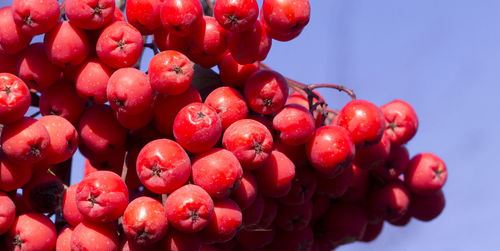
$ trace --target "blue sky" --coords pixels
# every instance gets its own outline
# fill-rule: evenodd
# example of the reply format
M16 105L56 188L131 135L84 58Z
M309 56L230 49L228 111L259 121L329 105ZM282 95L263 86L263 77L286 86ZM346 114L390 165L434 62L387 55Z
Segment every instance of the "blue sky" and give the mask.
M500 148L497 144L500 140L500 100L498 96L500 80L500 1L493 0L472 1L462 0L431 0L409 1L387 0L360 0L356 1L338 0L313 0L311 4L311 21L299 38L287 43L273 41L273 47L265 62L286 76L307 83L335 83L344 85L355 90L359 98L371 101L380 106L394 99L402 99L412 104L419 116L420 127L416 137L407 145L411 155L426 151L436 153L447 163L449 176L444 189L446 197L446 208L440 217L429 223L423 223L413 220L404 228L392 227L386 224L380 237L374 243L349 245L338 249L343 251L354 250L492 250L499 247L498 228L500 212L498 197L500 190ZM349 99L344 95L332 90L321 90L331 107L339 109ZM73 181L80 181L83 161L78 155L74 161ZM1 1L0 6L10 5L12 1Z

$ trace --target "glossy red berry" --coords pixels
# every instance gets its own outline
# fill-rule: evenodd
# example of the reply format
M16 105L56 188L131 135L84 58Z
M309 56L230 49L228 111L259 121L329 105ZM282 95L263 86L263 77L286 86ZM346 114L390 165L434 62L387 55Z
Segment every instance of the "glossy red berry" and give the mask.
M52 250L55 248L57 236L55 225L47 216L36 213L26 213L18 216L8 232L6 234L4 238L4 246L8 251L21 250Z
M309 22L310 16L310 7L309 0L290 0L286 1L276 0L264 0L261 11L261 19L265 21L267 28L270 33L272 38L281 41L288 41L298 36Z
M229 126L235 122L246 118L248 113L248 107L246 101L241 93L237 90L230 87L219 87L211 92L206 98L204 103L210 106L216 110L218 115L221 120L222 126L223 131L227 129Z
M192 33L195 26L199 24L203 18L203 10L200 1L196 0L186 0L182 1L174 0L165 0L161 9L160 15L163 26L171 32L179 36L186 36Z
M50 61L54 64L60 67L67 67L78 66L83 63L89 54L89 43L88 38L85 32L77 27L73 24L67 21L64 21L59 23L56 27L47 33L44 37L44 45L45 51Z
M123 214L123 223L122 223L125 234L131 242L136 243L143 246L147 246L159 241L165 236L168 226L168 222L163 205L158 201L149 197L144 196L135 199L129 203Z
M5 124L11 123L22 118L26 112L27 112L31 102L31 95L27 86L21 79L14 75L9 73L0 73L0 123Z
M283 143L294 146L302 145L308 142L314 135L316 131L315 121L310 111L303 107L299 105L292 104L286 106L282 109L274 116L273 121L273 125L274 129L278 132L279 137Z
M257 20L250 29L242 32L229 32L228 37L228 48L234 60L240 64L250 64L256 61L263 61L267 56L271 48L272 44L272 40L261 21Z
M60 77L61 71L58 67L51 63L47 56L45 52L43 43L33 43L21 53L17 65L17 71L18 76L26 82L30 87L39 91L55 83Z
M128 22L140 31L144 35L149 35L153 33L153 31L162 26L160 18L160 10L163 5L163 0L128 0L126 3L126 15Z
M244 95L248 102L249 107L254 111L260 114L272 114L279 111L285 104L289 92L287 83L284 77L280 74L274 71L268 70L260 70L251 75L247 80L244 89Z
M268 197L278 198L286 195L290 190L292 185L292 181L295 175L295 167L292 161L282 153L277 151L272 151L269 157L260 168L255 171L259 186L259 191L264 195Z
M66 15L70 22L82 29L93 30L102 28L113 20L113 15L115 11L115 1L111 0L66 0L64 6Z
M154 56L149 63L148 70L148 75L150 80L151 86L154 90L166 95L179 95L186 91L189 87L193 79L194 71L192 62L183 54L174 50L166 50Z
M81 98L94 103L99 104L103 104L108 101L106 92L109 79L113 72L113 70L98 59L96 58L94 59L90 59L83 63L79 68L75 76L75 84L76 90L78 94Z
M232 32L242 32L250 29L257 19L259 14L259 8L256 0L221 0L215 2L214 9L214 16L222 27Z
M409 190L414 193L421 195L428 195L436 192L443 187L447 179L447 167L443 160L434 154L430 153L421 153L412 157L405 172L404 177L405 182Z
M41 34L49 31L56 26L60 18L60 8L57 0L14 0L12 3L12 14L16 23L20 28L23 33L32 36Z
M128 115L137 115L143 113L151 109L151 107L153 96L153 90L151 87L148 76L141 71L134 68L122 68L115 71L109 78L107 88L107 97L113 110Z
M0 9L0 25L2 28L0 31L0 46L5 53L12 55L16 54L20 52L29 45L33 36L23 33L20 27L15 24L14 19L12 13L12 7L4 7Z
M220 118L218 116L216 111L211 107L202 103L193 103L186 106L180 110L175 118L173 128L173 133L176 140L182 147L191 152L198 153L206 151L212 148L217 142L221 136L222 130L222 126Z
M400 100L394 100L380 107L386 121L386 133L393 144L404 144L408 142L416 133L418 129L418 118L414 110L411 105L404 101Z
M171 193L186 183L191 173L191 163L188 155L180 145L174 141L167 139L159 139L150 142L141 149L137 158L136 164L136 168L138 176L144 186L153 192L160 194Z

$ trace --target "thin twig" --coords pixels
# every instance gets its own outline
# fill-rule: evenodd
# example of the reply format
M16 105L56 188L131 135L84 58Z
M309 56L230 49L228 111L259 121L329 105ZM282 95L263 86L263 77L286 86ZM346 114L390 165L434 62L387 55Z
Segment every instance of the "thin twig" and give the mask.
M32 118L36 118L35 117L41 114L41 112L39 111L37 111L29 116Z
M125 183L126 181L126 179L128 171L127 159L128 157L128 152L129 151L125 152L125 154L122 167L121 178Z

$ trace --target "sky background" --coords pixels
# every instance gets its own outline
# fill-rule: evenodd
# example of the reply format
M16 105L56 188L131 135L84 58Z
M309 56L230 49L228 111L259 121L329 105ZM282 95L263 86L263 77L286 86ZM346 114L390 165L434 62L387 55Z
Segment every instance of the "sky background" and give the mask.
M300 36L293 41L284 43L273 41L273 47L265 62L287 77L306 83L332 83L344 85L354 90L359 98L368 100L378 105L382 105L394 99L401 99L410 103L418 113L420 125L417 136L407 145L411 155L423 152L433 152L442 158L448 166L448 181L444 188L446 199L446 208L438 218L428 224L412 220L407 227L393 227L387 224L378 239L371 243L356 243L337 249L342 251L359 250L440 250L495 250L500 248L498 226L500 222L500 203L497 198L500 191L500 148L497 143L500 139L500 100L498 96L500 75L500 0L427 0L411 1L389 0L312 0L311 5L311 21ZM340 109L348 100L347 96L332 90L320 90L333 109ZM78 155L74 157L72 183L82 179L83 159ZM0 0L0 7L10 5L12 1ZM151 57L147 53L143 63Z

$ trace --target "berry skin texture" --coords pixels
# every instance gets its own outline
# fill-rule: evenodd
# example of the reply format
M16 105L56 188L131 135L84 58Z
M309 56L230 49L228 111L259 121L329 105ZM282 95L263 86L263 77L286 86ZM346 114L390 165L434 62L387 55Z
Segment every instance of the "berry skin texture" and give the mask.
M418 129L418 118L414 110L411 105L404 101L400 100L394 100L380 107L386 121L386 133L393 144L404 144L413 138L416 133Z
M119 149L125 145L127 131L118 122L115 118L112 110L109 106L103 105L93 105L86 109L82 115L78 125L78 130L81 142L93 152L103 154L109 154L114 150Z
M129 196L127 187L123 180L115 173L108 171L97 171L90 174L83 179L77 187L76 196L77 205L78 209L85 219L93 222L106 223L116 220L122 215L126 208L129 200Z
M156 55L150 60L148 68L148 73L151 85L154 90L166 95L179 95L186 91L189 87L193 78L194 72L193 65L189 59L183 54L174 50L167 50Z
M150 35L158 28L162 25L160 18L160 9L162 5L163 0L128 0L126 3L126 15L128 22L141 32L144 35Z
M70 158L74 154L77 149L78 145L78 134L74 126L68 121L62 117L54 115L47 115L47 116L40 117L38 121L42 123L46 128L50 138L50 142L46 157L44 158L43 163L53 164L62 162Z
M350 243L360 239L365 231L367 223L367 216L363 208L354 204L342 202L332 205L323 218L323 225L326 236L332 244L336 244L337 245Z
M109 79L107 87L107 97L113 110L128 115L137 115L143 113L151 108L153 96L153 91L150 84L148 76L140 70L133 68L121 68L114 72Z
M180 231L189 233L198 232L207 226L214 212L214 203L209 194L199 186L188 184L178 189L169 195L165 203L165 208L168 220L171 226Z
M4 192L0 192L0 205L2 205L0 208L0 234L3 234L2 235L8 231L13 223L14 223L16 216L16 207L13 201Z
M181 1L175 0L165 0L161 8L160 15L161 21L164 28L178 36L184 37L192 33L195 26L199 24L203 18L203 9L200 1L196 0L185 0Z
M17 250L52 250L55 248L57 236L55 225L47 216L36 213L26 213L18 216L8 232L6 234L4 241L6 249L10 251Z
M257 20L249 30L242 32L229 32L228 37L228 48L235 61L241 64L249 64L253 63L257 61L263 61L267 56L271 48L272 44L272 40L261 21Z
M238 160L230 151L220 148L215 148L194 157L192 168L192 178L194 183L202 188L213 198L226 198L240 183L243 175L243 171Z
M62 207L62 211L64 218L71 226L75 227L83 220L83 216L79 211L77 207L76 196L76 191L79 184L80 183L75 183L66 189L65 194L64 194L61 207Z
M175 118L179 111L186 106L192 103L198 102L198 103L202 102L200 94L196 88L191 85L185 92L179 95L172 96L164 95L160 94L156 95L153 106L154 114L153 122L154 126L158 131L167 136L173 136L173 126Z
M35 89L39 91L55 83L60 78L61 71L58 67L52 64L48 58L45 53L44 46L41 42L32 44L21 53L17 64L17 68L18 76L26 82L29 87Z
M289 145L296 146L304 144L310 140L314 135L316 130L315 121L311 113L305 108L299 105L290 104L286 106L282 109L274 116L273 121L273 126L275 130L279 132L279 136L282 142Z
M259 70L259 66L257 62L250 64L246 64L244 65L238 64L231 54L227 53L218 65L218 67L221 79L224 85L235 88L239 89L243 89L246 81L252 74Z
M60 16L60 8L57 0L14 0L12 3L12 14L15 22L24 34L32 36L48 32L58 23Z
M152 198L143 196L135 199L127 206L123 216L123 228L125 233L129 240L140 245L149 245L159 241L165 236L168 227L168 223L163 205L158 201Z
M346 192L354 178L354 172L352 167L348 167L343 170L340 174L333 178L325 178L322 174L318 174L317 183L316 194L324 195L330 198L335 199L340 197Z
M261 19L266 23L268 31L270 32L272 38L281 41L288 41L293 39L298 36L309 22L310 16L310 7L309 0L291 0L287 1L277 0L264 0L261 10Z
M237 159L238 159L245 170L252 170L258 168L268 159L273 147L273 138L269 130L261 123L251 119L243 119L237 121L227 128L223 136L222 143L224 148L232 152Z
M443 187L447 179L447 167L443 160L431 153L421 153L411 158L404 176L404 178L406 185L411 192L421 195L429 195L435 193Z
M307 168L301 168L296 170L295 176L292 182L292 187L289 193L283 197L279 200L281 204L293 206L295 205L299 205L311 200L312 197L315 192L317 185L317 178L311 170Z
M395 179L405 172L409 162L409 153L407 149L404 145L391 145L391 147L388 159L384 162L380 163L370 171L373 175L373 176L383 181L387 181Z
M113 70L107 66L98 59L90 59L83 63L80 67L77 72L75 76L75 84L76 90L78 94L81 98L94 103L99 104L103 104L108 101L106 92L109 79L113 72Z
M114 226L110 224L95 223L84 221L74 228L71 238L71 244L72 250L108 250L117 251L119 246L117 230Z
M306 145L306 153L311 165L320 173L328 177L332 178L336 176L346 168L353 162L355 153L355 148L347 130L341 127L332 125L333 126L324 126L317 129L315 134L311 140Z
M123 21L117 21L104 28L99 37L96 46L96 52L100 60L110 67L115 69L119 68L132 67L137 62L141 55L143 50L143 39L141 33L131 25Z
M255 227L257 226L261 219L262 219L265 208L265 198L259 193L256 198L255 200L247 209L243 210L243 222L244 228Z
M4 73L8 73L12 74L17 75L17 71L16 66L19 55L15 54L16 55L11 55L7 54L2 48L1 43L0 41L0 72ZM1 34L0 37L2 36Z
M211 92L205 99L205 104L210 106L216 110L219 117L220 117L223 131L227 129L230 125L239 120L246 118L248 113L248 107L246 102L244 98L239 91L230 87L219 87Z
M226 242L232 239L236 234L239 228L242 224L242 213L238 205L232 200L227 198L214 201L214 212L210 220L208 225L203 229L202 234L204 241L208 243L221 243Z
M380 221L379 223L368 223L366 229L361 238L360 241L365 242L370 242L376 239L381 233L383 229L384 221Z
M260 168L255 171L259 186L259 191L264 195L268 197L277 198L285 196L290 190L292 185L292 181L295 175L295 167L292 161L282 153L277 151L272 151L268 159Z
M244 91L244 95L247 100L249 107L255 112L266 115L278 112L285 104L289 93L288 85L284 77L277 72L269 70L260 70L251 75L245 84Z
M174 229L169 229L165 238L161 242L160 246L165 250L176 251L193 251L200 250L202 243L201 236L197 233L190 233L180 232Z
M0 9L0 25L2 28L0 31L0 46L3 52L12 55L16 54L20 52L29 45L32 39L32 36L22 33L21 28L16 25L13 18L12 14L11 7L4 7Z
M390 154L391 144L389 139L384 132L382 139L378 143L362 148L356 149L356 152L354 162L357 166L364 169L371 170L377 166L382 164L386 162Z
M191 173L191 165L189 157L182 147L174 141L167 139L159 139L150 142L141 149L137 158L136 165L137 174L142 184L152 192L160 194L170 193L177 189L187 182Z
M64 118L73 124L77 124L78 121L84 110L85 104L84 100L79 97L72 82L69 82L65 80L59 80L59 81L47 88L41 91L40 102L39 102L41 114L45 116L48 115L55 115L60 116Z
M27 117L23 117L15 122L7 125L3 128L1 140L1 147L8 159L15 163L27 165L36 163L44 159L49 149L50 137L48 132L41 122L33 118Z
M256 0L221 0L216 2L214 6L214 16L220 25L225 29L232 32L242 32L250 29L257 19L259 14L259 8Z
M222 123L215 109L202 103L191 103L180 110L175 118L173 126L173 133L176 140L182 147L191 152L196 153L204 152L212 148L217 142L221 136L222 130Z
M83 63L89 54L89 42L86 33L68 21L64 21L59 23L56 27L47 33L44 38L44 45L45 51L50 61L54 64L60 67L64 67L77 66Z
M363 100L352 100L346 104L338 114L337 125L345 128L350 133L352 141L356 146L356 148L360 148L379 143L386 127L384 116L379 108L371 102Z
M27 86L21 79L14 75L9 73L0 73L0 124L6 124L11 123L18 120L22 118L29 108L31 100L31 96L29 90Z
M90 30L94 30L102 28L106 25L112 21L115 10L115 1L111 0L65 0L65 13L70 22L76 26L82 29Z
M278 230L275 236L275 241L271 245L272 250L313 250L314 237L314 233L310 227L307 227L299 231L293 231L293 232Z
M292 231L294 232L302 230L308 227L312 217L312 202L313 201L309 200L304 203L299 205L292 206L282 205L279 206L278 211L275 222L278 227L283 230L288 231Z

